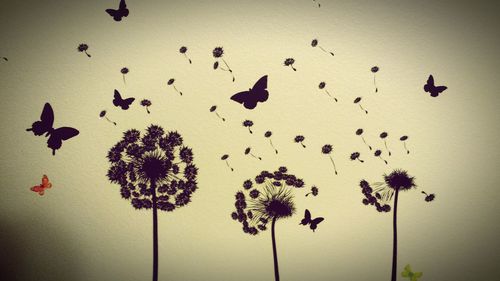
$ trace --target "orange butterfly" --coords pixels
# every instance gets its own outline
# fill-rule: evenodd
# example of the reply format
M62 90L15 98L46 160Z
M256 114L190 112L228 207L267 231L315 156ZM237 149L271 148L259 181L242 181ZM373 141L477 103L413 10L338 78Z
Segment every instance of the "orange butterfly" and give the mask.
M42 183L39 185L34 186L30 188L30 190L36 192L40 195L44 195L45 190L50 188L52 187L52 183L50 183L48 177L45 175L43 175L42 179Z

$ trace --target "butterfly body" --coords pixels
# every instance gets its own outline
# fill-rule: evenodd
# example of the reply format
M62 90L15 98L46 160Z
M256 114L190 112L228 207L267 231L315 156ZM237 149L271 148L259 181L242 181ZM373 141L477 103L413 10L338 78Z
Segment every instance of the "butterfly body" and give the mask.
M258 102L264 102L268 100L269 94L267 90L267 74L258 80L253 87L248 89L250 90L237 93L232 96L231 99L241 104L248 109L254 109L257 105Z
M43 175L42 179L42 183L39 185L34 186L30 188L30 190L37 193L41 196L43 196L46 189L50 189L52 187L52 183L50 183L48 177L45 175Z
M53 127L54 119L54 115L53 110L50 104L46 103L44 107L41 115L40 120L33 123L31 128L26 129L26 131L32 131L34 135L39 136L45 134L46 137L48 137L47 146L52 149L52 154L55 155L55 151L61 147L63 140L67 140L79 134L79 132L77 129L69 127L62 127L55 129Z
M305 210L304 219L302 219L300 225L304 225L305 226L309 225L311 230L313 230L314 233L317 228L317 225L323 221L324 219L323 217L319 217L314 219L312 219L310 211L307 209Z
M111 16L112 16L115 21L121 21L123 17L127 17L129 13L129 9L128 11L125 1L126 0L121 0L119 6L119 7L117 10L113 9L106 9L105 11Z
M410 264L406 265L403 272L402 271L402 276L410 279L410 281L418 281L418 278L422 277L423 273L421 272L413 272L411 269Z
M435 86L434 81L434 79L432 75L430 75L428 79L426 84L424 86L424 91L430 93L431 97L438 97L440 93L441 93L447 89L447 87L445 86Z
M115 88L114 92L114 96L113 103L116 107L120 107L124 110L130 109L129 108L131 104L132 104L135 99L136 98L129 98L123 99L118 91Z

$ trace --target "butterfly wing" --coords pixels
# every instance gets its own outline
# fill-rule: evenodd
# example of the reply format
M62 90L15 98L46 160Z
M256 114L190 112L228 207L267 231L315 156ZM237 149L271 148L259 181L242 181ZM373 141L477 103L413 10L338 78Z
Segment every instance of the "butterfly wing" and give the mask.
M438 87L434 87L434 88L431 92L431 96L434 97L436 97L445 90L448 88L445 86L436 86Z
M46 103L44 106L40 119L40 121L37 121L32 124L32 128L26 129L28 131L33 131L34 135L40 136L41 135L49 132L52 130L54 119L54 113L52 108L50 104Z
M52 187L52 183L50 183L48 177L45 175L43 175L42 180L42 184L43 188L50 188Z
M434 87L434 79L432 75L429 75L429 77L426 84L424 86L424 91L427 92L431 92Z
M127 110L131 104L132 104L135 99L135 98L131 97L133 98L128 98L122 101L121 107L123 110Z
M318 224L322 222L324 219L323 217L320 217L316 218L311 221L310 228L311 230L315 231L315 228L316 230Z
M267 74L259 79L251 90L252 98L256 100L256 102L265 102L268 98L269 94L267 90Z
M126 0L121 0L119 5L119 9L121 13L122 16L127 17L129 13L129 9L128 11L125 1Z
M244 105L244 107L248 109L252 109L256 107L257 103L257 101L252 100L250 93L250 91L245 91L234 94L230 99Z
M309 210L307 209L305 210L304 219L302 219L300 225L306 225L310 223L311 221L311 215Z
M118 107L122 102L123 100L119 92L115 89L114 91L114 95L113 104Z
M118 13L118 10L112 9L106 9L105 11L111 16L114 18L115 18Z
M62 127L53 131L53 132L50 136L47 142L49 148L53 150L52 154L55 155L55 150L59 149L62 145L62 140L67 140L79 134L79 131L76 129L68 127Z

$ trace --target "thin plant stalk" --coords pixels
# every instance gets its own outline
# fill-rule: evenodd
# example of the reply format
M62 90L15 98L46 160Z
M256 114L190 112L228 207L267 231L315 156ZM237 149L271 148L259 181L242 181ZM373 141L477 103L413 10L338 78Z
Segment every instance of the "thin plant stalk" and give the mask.
M158 226L157 209L156 188L156 184L153 180L151 183L152 197L153 219L153 281L157 281L158 279Z
M223 57L222 60L226 66L228 70L231 74L232 75L232 79L233 83L235 81L235 77L232 70L227 63Z
M109 122L114 124L116 127L117 123L111 120L107 117L105 116L104 118Z
M275 277L275 281L279 281L280 279L279 274L278 261L276 244L275 233L275 225L277 218L278 217L274 217L272 221L271 231L272 233L272 243L273 251L274 267Z
M333 165L336 176L338 174L335 163L334 162L333 157L330 155L329 157Z
M332 97L335 101L336 102L338 102L337 98L332 96L329 92L329 91L325 89L325 91L328 95L328 96Z
M372 149L372 147L370 145L369 146L362 135L361 137L362 139L366 146L367 145L368 146L371 151Z
M395 193L395 197L393 215L393 251L392 268L392 272L391 281L396 281L397 279L397 211L398 201L399 189L396 189Z
M278 154L278 151L273 144L272 140L270 139L269 138L270 144L275 151L276 154Z
M174 90L180 94L182 96L183 95L182 92L177 89L175 85L173 85Z
M384 139L384 144L386 149L387 149L389 157L390 155L391 157L391 152L388 148L386 139L385 141Z

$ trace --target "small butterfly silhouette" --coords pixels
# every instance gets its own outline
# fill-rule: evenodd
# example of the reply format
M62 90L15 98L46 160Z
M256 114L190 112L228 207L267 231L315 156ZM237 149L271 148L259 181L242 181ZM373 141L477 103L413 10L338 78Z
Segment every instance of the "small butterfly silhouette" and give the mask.
M52 187L52 183L50 183L48 177L45 175L43 175L42 179L42 183L39 185L34 186L30 188L30 190L36 192L41 196L43 196L46 189L50 189Z
M132 97L131 98L123 99L118 91L115 88L114 92L114 96L113 103L116 107L120 107L124 110L130 109L129 108L129 107L133 102L136 99Z
M300 225L306 225L310 224L310 229L314 231L313 232L316 230L318 224L322 222L324 219L323 217L319 217L314 219L311 218L311 214L309 210L307 208L305 211L304 219L302 219Z
M403 277L407 277L411 280L409 281L418 281L418 278L422 277L423 273L421 272L413 272L411 269L410 264L406 265L403 272L402 271L402 275Z
M257 105L258 102L263 102L267 101L269 94L267 90L267 74L258 80L253 87L247 91L240 92L233 95L230 99L244 105L245 108L250 109L254 109Z
M49 136L47 143L48 147L52 149L52 154L55 155L55 151L61 147L63 140L67 140L79 134L79 132L77 129L69 127L63 127L56 129L53 128L54 117L54 113L52 108L50 104L46 103L44 107L41 115L40 120L33 123L31 128L26 129L26 131L33 131L34 135L39 136L45 134L45 136Z
M115 21L121 21L122 19L122 17L127 17L129 13L129 11L126 6L125 0L121 0L119 5L119 9L117 10L111 9L107 9L105 10L109 15L113 17Z
M434 79L432 75L430 75L428 79L426 84L424 86L424 91L430 93L430 94L432 97L436 97L445 90L448 88L445 86L435 86L434 81Z

